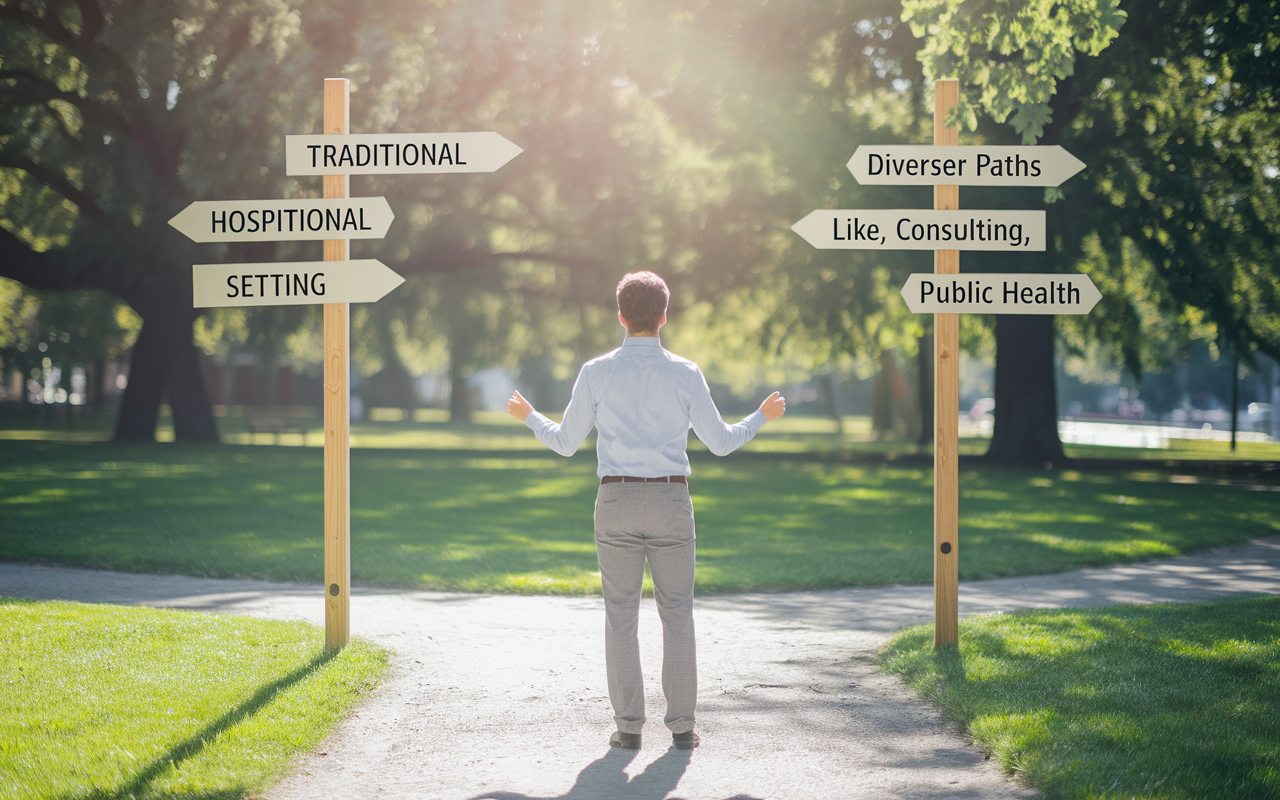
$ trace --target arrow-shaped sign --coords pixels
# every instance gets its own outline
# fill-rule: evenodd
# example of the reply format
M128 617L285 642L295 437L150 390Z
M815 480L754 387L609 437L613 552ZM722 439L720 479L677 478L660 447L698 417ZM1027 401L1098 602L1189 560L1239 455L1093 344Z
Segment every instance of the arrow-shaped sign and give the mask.
M384 197L361 197L345 199L210 201L193 202L168 223L196 242L229 242L384 238L395 215Z
M274 262L194 265L193 270L193 305L198 308L375 302L404 282L404 278L374 258L344 261Z
M1029 210L930 210L913 209L843 210L823 209L814 211L792 226L792 230L815 247L822 249L920 250L1004 250L1045 251L1045 212Z
M521 148L495 132L460 132L456 133L402 133L398 134L286 135L286 171L287 175L458 173L493 172L522 152Z
M861 145L846 165L858 182L864 185L923 185L1058 186L1084 168L1084 164L1060 146L984 146L878 145Z
M912 313L1053 314L1087 314L1101 298L1101 294L1086 274L997 274L983 273L947 274L925 273L910 275L901 293Z

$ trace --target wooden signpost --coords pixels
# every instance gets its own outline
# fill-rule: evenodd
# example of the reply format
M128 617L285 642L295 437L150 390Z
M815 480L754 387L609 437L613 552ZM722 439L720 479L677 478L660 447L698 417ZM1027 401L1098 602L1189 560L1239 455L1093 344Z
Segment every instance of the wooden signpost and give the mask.
M934 421L935 427L934 456L934 578L935 600L935 646L958 644L958 470L959 316L955 313L934 314L934 357L935 379ZM958 129L945 126L946 117L958 104L958 80L939 80L935 85L934 146L958 146ZM934 209L939 210L959 209L959 184L946 184L934 186ZM955 274L959 272L959 250L935 250L934 274Z
M325 303L323 312L324 548L325 622L326 646L332 648L345 646L349 639L350 581L350 463L349 444L350 408L349 302ZM323 136L337 136L349 134L349 79L325 79L323 101ZM323 175L323 195L325 199L345 199L349 193L349 176L345 174ZM344 239L325 239L323 245L324 261L348 261L350 243Z
M193 265L193 303L197 307L323 304L324 414L324 520L326 646L343 647L349 640L350 576L350 471L349 448L350 332L349 303L377 301L405 280L376 259L349 260L349 239L383 237L394 217L384 197L349 198L349 174L415 174L495 171L523 150L495 132L370 134L352 135L349 131L349 80L324 79L323 134L286 136L286 174L323 176L323 200L202 201L191 204L169 222L196 242L229 242L322 239L324 261Z
M959 211L959 185L1057 186L1085 166L1059 146L958 146L958 130L944 124L958 102L958 80L935 81L934 145L861 145L846 165L861 185L934 185L934 210L816 210L792 226L795 232L821 249L934 249L934 273L912 274L901 291L912 313L934 313L934 543L935 647L958 645L958 531L959 313L1084 314L1098 302L1100 294L1087 275L1031 274L959 274L959 250L1046 250L1044 211Z

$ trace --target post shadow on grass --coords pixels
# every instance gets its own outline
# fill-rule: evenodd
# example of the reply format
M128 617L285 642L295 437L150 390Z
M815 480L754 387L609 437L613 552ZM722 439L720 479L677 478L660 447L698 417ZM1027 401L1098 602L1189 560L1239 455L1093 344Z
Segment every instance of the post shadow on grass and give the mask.
M262 686L244 701L147 764L127 783L113 791L97 788L85 794L64 795L62 800L123 800L141 795L150 783L168 769L196 756L222 733L257 713L280 694L303 680L337 656L341 650L326 648L306 663L288 674ZM240 797L243 793L243 788L205 793L182 793L183 798L196 797L203 798Z
M957 645L944 645L936 648L933 654L934 662L940 672L950 684L961 684L967 680L967 672L965 668L964 660Z
M511 791L495 791L475 796L469 800L598 800L602 798L615 798L619 800L665 800L676 787L691 761L691 751L672 748L650 764L637 776L629 779L624 770L640 752L613 748L602 757L592 762L580 772L574 784L565 794L554 797L537 797ZM740 794L726 800L759 800Z

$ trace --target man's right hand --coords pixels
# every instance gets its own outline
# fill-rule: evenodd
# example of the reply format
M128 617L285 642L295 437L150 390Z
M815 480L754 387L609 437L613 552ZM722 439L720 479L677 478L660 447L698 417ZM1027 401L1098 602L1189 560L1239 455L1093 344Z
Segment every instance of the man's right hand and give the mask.
M508 413L521 422L525 422L529 414L534 411L532 405L516 391L508 401L507 407Z
M765 416L767 421L772 421L781 417L785 413L786 403L785 398L778 392L776 391L763 401L758 410Z

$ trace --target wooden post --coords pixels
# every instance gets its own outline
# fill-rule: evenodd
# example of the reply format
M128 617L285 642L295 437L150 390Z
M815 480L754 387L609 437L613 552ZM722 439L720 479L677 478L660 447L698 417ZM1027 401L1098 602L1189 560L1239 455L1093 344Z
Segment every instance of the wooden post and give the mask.
M934 314L934 360L935 370L934 393L934 533L935 647L958 646L958 342L959 314ZM950 79L935 81L935 110L934 145L958 145L958 129L945 127L945 118L956 108L958 100L958 80ZM952 185L937 185L934 194L935 210L958 210L959 187ZM959 273L959 250L936 250L935 255L935 274Z
M324 511L326 611L325 615L326 647L339 648L347 644L349 637L350 539L349 392L349 303L326 303L324 307ZM324 79L323 133L328 134L345 134L349 132L349 81L345 79ZM344 198L348 196L349 175L325 175L323 179L324 198ZM344 261L349 259L348 239L324 240L324 261Z

